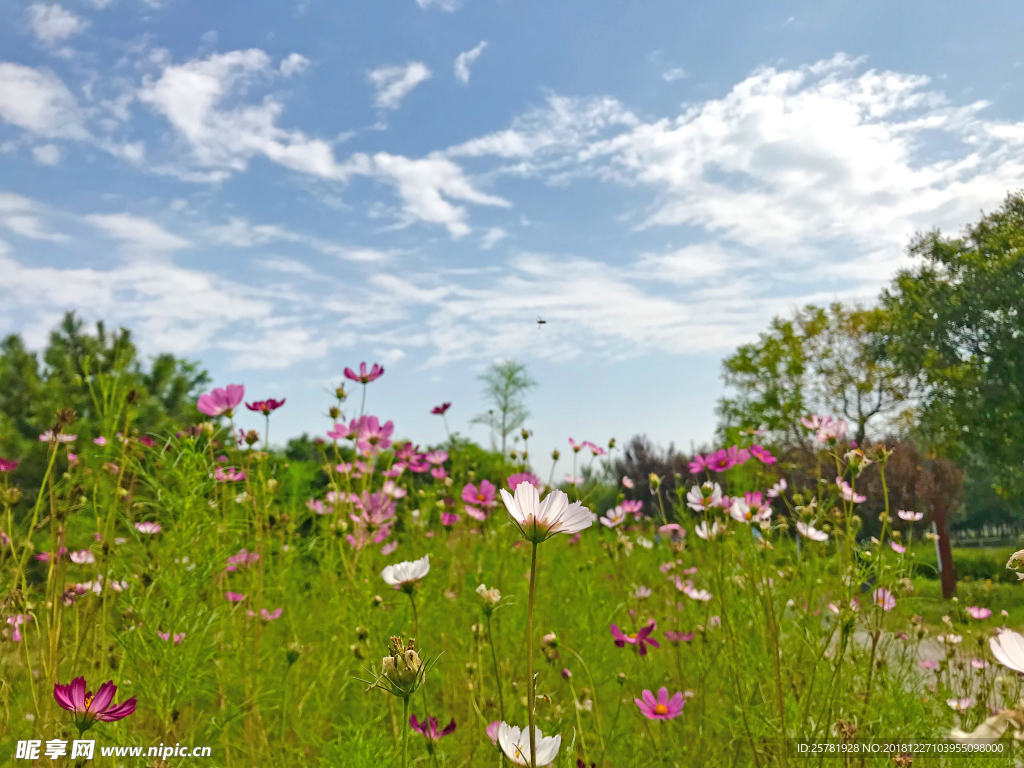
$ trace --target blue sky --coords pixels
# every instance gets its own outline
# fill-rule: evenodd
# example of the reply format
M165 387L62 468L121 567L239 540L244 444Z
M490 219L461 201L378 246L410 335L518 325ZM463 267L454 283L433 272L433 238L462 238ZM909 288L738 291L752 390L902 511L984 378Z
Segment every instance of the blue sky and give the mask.
M486 432L467 421L483 409L476 377L491 361L510 356L527 362L540 385L530 398L535 454L564 446L567 435L602 442L640 432L687 447L712 438L721 356L800 303L872 298L905 261L904 248L912 233L937 226L953 232L1024 183L1021 54L1024 8L1018 3L716 3L487 0L382 0L373 3L150 0L64 0L60 3L0 1L0 332L21 332L37 346L65 309L132 327L145 351L167 350L204 361L219 385L243 381L253 396L287 396L274 436L324 430L329 389L347 365L378 360L388 371L371 389L370 409L422 443L443 436L430 406L452 400L451 427L486 442Z

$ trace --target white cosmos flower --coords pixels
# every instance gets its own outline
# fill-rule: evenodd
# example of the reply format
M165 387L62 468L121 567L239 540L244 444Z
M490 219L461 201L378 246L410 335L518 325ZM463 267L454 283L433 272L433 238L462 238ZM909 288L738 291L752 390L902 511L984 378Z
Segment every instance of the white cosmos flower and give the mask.
M717 521L714 521L712 525L709 529L705 522L701 521L695 528L696 535L702 539L706 540L717 537L723 529L721 529Z
M787 490L788 484L784 477L768 490L766 495L770 498L778 498Z
M570 504L567 495L562 491L554 490L541 502L538 489L530 483L524 481L516 487L514 496L501 488L501 496L510 517L525 538L535 543L539 543L558 533L575 534L591 526L593 522L591 512L578 501Z
M799 533L806 538L815 541L823 542L828 540L829 536L828 534L813 527L813 525L805 523L801 521L802 522L797 522L796 527Z
M530 742L528 729L524 729L501 722L498 727L497 736L499 745L508 759L516 766L530 766ZM553 737L544 737L539 729L535 727L536 761L536 766L548 766L552 764L557 756L561 742L560 734Z
M899 510L897 513L898 517L907 521L920 521L923 517L923 513L905 510Z
M698 512L704 511L712 507L718 506L722 496L721 488L718 483L712 484L706 483L701 486L694 485L687 494L687 506L691 509Z
M997 661L1003 665L1017 672L1024 672L1024 636L1012 630L1005 630L996 637L990 639L990 648Z
M620 505L606 512L604 517L600 518L601 524L609 528L612 528L620 524L626 519L626 514Z
M409 588L415 582L423 578L430 571L429 554L415 561L405 561L386 566L380 575L387 584L400 588Z

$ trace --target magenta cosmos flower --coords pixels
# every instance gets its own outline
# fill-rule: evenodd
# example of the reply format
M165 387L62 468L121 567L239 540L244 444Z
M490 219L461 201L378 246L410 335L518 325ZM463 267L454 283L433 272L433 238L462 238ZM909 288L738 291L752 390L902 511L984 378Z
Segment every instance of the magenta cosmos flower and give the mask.
M273 411L285 405L286 399L277 400L275 399L268 399L266 400L256 401L252 403L246 403L246 407L251 411L258 412L268 415Z
M15 470L20 463L17 461L0 457L0 472L11 472Z
M461 498L467 505L471 505L488 509L494 506L496 502L496 488L491 482L485 479L480 482L479 486L469 483L465 485L462 491Z
M651 691L646 689L642 691L642 699L635 699L635 702L643 715L649 719L655 719L668 720L673 719L681 713L686 702L682 693L678 691L670 700L667 687L662 687L658 690L657 699Z
M384 368L375 362L369 371L368 371L366 362L361 362L358 374L350 368L345 368L344 373L345 377L351 380L365 384L372 382L381 377L384 372Z
M113 722L124 718L133 713L136 707L136 698L132 697L118 705L113 705L113 700L117 687L112 680L101 685L95 694L86 690L86 682L84 677L76 677L68 685L54 684L54 698L61 707L75 714L75 723L80 732L90 728L96 721Z
M769 465L776 463L777 458L772 455L769 450L759 445L752 445L749 452L756 458L764 464Z
M224 388L217 388L199 398L196 406L200 412L213 417L224 415L232 418L234 409L243 401L245 390L244 385L231 384Z
M541 488L542 484L539 478L534 474L527 472L513 474L513 475L508 478L508 486L513 490L517 488L520 483L529 483L538 489Z
M441 406L436 406L430 411L434 415L444 415L451 405L451 402L444 402Z
M621 648L628 644L636 645L638 654L642 656L647 654L647 645L660 649L660 644L649 636L655 630L657 625L656 621L652 619L651 621L637 632L627 636L620 629L615 623L611 624L610 630L616 646Z
M430 717L421 722L417 720L415 713L410 716L409 724L412 728L423 735L430 742L434 742L440 738L452 734L456 729L456 722L453 718L448 725L442 730L438 732L438 722L436 718Z
M376 416L369 416L364 419L359 433L357 447L363 454L368 455L378 450L384 450L392 445L391 439L394 429L393 422L389 420L382 425Z
M887 612L893 610L896 604L896 599L889 591L883 588L877 588L872 594L872 599L875 604Z
M982 607L973 606L969 606L965 609L968 615L977 620L984 620L992 615L991 609Z

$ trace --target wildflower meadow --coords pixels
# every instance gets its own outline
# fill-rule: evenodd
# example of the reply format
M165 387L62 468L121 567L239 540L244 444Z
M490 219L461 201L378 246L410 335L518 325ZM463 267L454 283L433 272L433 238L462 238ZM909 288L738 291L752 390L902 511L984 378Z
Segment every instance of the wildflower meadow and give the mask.
M47 459L37 495L21 497L18 460L0 458L0 560L4 629L0 649L0 749L6 758L36 745L39 764L174 765L183 749L209 748L194 764L234 766L685 766L823 764L1011 764L1015 737L1024 733L1020 678L1024 665L1020 604L1001 607L996 592L964 590L961 599L945 603L921 577L919 560L933 547L923 510L890 508L885 472L893 451L883 443L858 447L843 419L805 413L796 425L813 445L813 471L797 473L751 430L689 461L689 483L615 473L616 441L569 439L540 466L524 429L517 451L497 454L452 436L426 448L400 438L402 426L375 412L373 388L385 368L365 364L347 371L309 461L269 450L268 432L288 417L286 393L249 393L241 383L212 388L195 402L197 424L148 433L138 431L139 396L114 373L90 378L94 418L87 423L65 408L39 437ZM880 476L885 504L874 533L864 536L863 479L870 470ZM156 758L111 757L104 747L159 749ZM74 757L65 746L86 738L97 742L95 754ZM432 409L446 433L447 402ZM1007 565L1024 568L1024 552Z

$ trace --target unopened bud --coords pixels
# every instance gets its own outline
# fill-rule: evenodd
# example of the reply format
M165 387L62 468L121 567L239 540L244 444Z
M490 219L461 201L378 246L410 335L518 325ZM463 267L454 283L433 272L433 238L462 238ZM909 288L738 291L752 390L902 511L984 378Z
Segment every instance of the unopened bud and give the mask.
M344 386L338 386L335 391L336 397L340 403L347 399L347 394L345 390Z
M250 430L245 433L244 440L247 445L251 446L258 442L259 438L258 433L254 430Z
M342 412L338 407L334 406L329 409L329 414L332 420L337 420Z
M560 453L556 448L554 451L553 449L551 456L554 461L557 461L560 457Z

